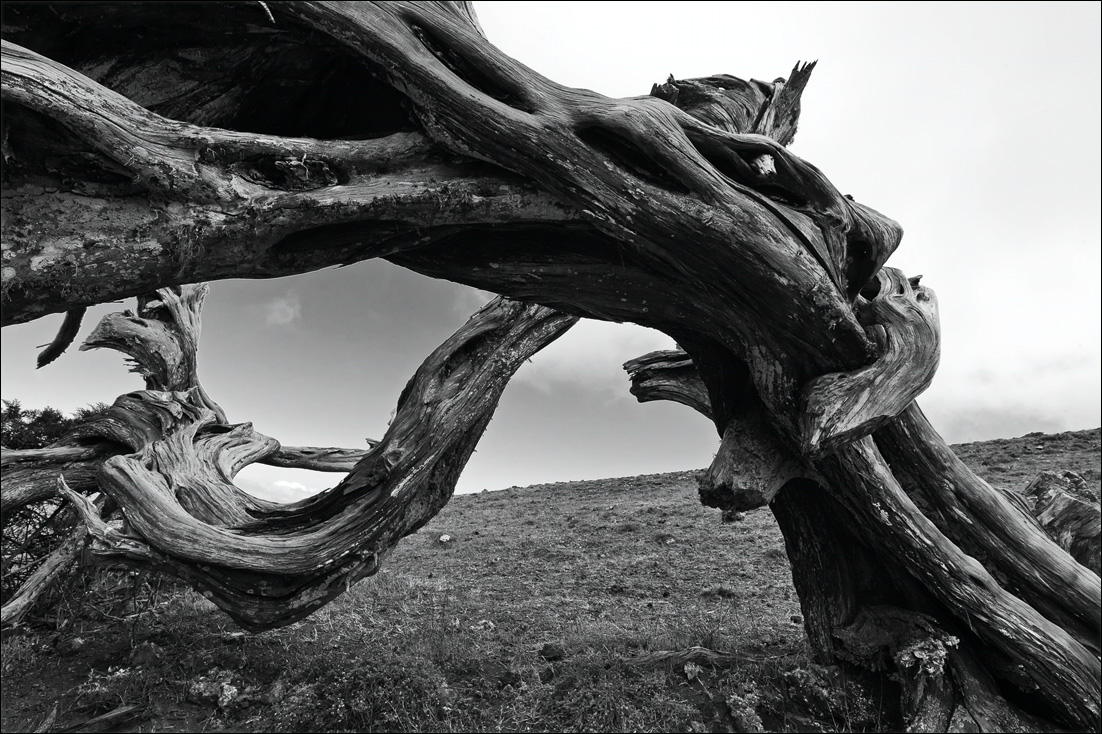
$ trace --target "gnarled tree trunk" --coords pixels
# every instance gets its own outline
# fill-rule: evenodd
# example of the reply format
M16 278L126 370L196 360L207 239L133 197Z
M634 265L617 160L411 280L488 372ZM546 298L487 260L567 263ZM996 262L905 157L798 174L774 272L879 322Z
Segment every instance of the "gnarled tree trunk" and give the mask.
M169 286L232 277L275 277L373 257L578 316L641 323L675 337L704 386L680 397L710 414L724 442L707 481L716 501L769 502L785 538L812 645L820 658L894 667L903 684L910 728L1099 728L1100 580L1055 543L1023 509L973 475L949 450L912 401L932 380L940 344L933 292L884 264L902 238L898 224L839 193L818 169L788 152L810 66L797 66L789 80L767 83L721 76L656 85L650 96L617 100L556 84L501 53L485 39L467 3L314 3L183 5L4 6L4 324ZM296 619L375 566L389 544L440 509L518 356L529 354L566 326L566 316L499 303L446 343L405 391L390 431L339 486L292 512L244 506L227 481L239 463L274 450L246 426L227 430L201 392L146 391L141 410L153 415L177 405L163 437L103 462L98 483L127 519L123 527L106 523L75 493L100 550L169 568L208 591L244 625L258 629ZM168 489L192 451L208 465L178 499Z

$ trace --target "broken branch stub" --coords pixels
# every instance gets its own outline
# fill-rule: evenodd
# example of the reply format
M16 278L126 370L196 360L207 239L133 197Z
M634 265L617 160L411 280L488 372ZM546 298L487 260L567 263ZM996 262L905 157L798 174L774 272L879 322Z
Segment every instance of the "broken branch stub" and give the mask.
M225 413L207 394L200 384L197 373L198 346L201 333L201 310L210 287L205 283L158 289L155 294L139 296L137 314L128 312L106 314L80 347L81 351L102 348L114 349L129 357L132 370L144 378L147 390L175 392L195 389L200 403L214 412L219 422L227 422Z
M711 465L698 480L700 501L705 506L733 512L747 511L767 505L784 485L794 479L815 477L814 470L798 461L771 428L761 407L750 400L748 405L727 419L718 451ZM669 400L692 408L709 419L713 419L711 398L692 358L681 349L648 353L623 364L631 380L630 392L641 402Z
M712 420L712 407L706 387L702 381L692 360L683 350L669 350L648 353L624 363L623 368L628 374L631 381L630 392L640 402L668 400L684 404Z
M785 147L794 139L800 112L800 96L817 62L804 64L797 63L788 79L780 78L771 83L754 80L747 81L726 74L694 79L678 80L671 76L665 83L653 85L650 94L674 105L691 115L719 129L734 133L753 133L772 138Z
M777 493L792 479L815 477L815 472L792 457L788 449L778 438L760 409L752 409L730 419L724 432L717 454L699 482L699 494L702 505L728 511L747 511L769 504Z

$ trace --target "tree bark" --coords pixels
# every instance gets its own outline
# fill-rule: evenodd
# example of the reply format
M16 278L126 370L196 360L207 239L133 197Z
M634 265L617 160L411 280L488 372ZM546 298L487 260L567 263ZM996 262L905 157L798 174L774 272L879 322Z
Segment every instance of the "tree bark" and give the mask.
M467 3L315 3L205 5L202 11L108 4L45 9L19 4L4 27L5 195L3 284L4 324L203 279L277 276L373 257L580 316L638 323L663 330L685 348L705 389L677 394L699 411L702 393L724 444L708 481L745 504L769 500L785 537L812 645L821 658L890 664L903 679L910 726L1034 727L1037 721L1098 729L1100 578L1071 558L1015 503L977 478L956 459L913 404L936 370L939 336L934 294L885 264L903 236L898 224L841 194L817 168L788 152L810 64L772 84L723 76L655 85L652 96L615 100L553 83L488 44ZM379 554L442 506L519 353L530 353L564 327L566 316L501 305L492 327L464 329L429 360L441 375L419 373L404 395L454 395L460 403L400 400L399 419L338 488L291 510L249 509L252 525L229 508L244 506L227 480L241 461L271 456L277 444L239 425L226 433L202 395L149 391L131 413L158 416L177 406L162 435L143 422L133 456L104 461L99 484L124 509L127 529L102 523L76 493L102 551L167 567L205 589L243 624L258 628L297 619L334 594L336 586L375 570ZM192 456L208 464L191 499L172 497L165 477L189 471ZM874 652L860 647L857 628L889 628ZM281 103L269 91L272 76L286 81ZM468 365L471 377L448 379L455 365ZM449 438L431 447L425 429ZM507 366L480 371L491 357Z
M1102 515L1097 494L1093 494L1086 488L1084 480L1073 472L1058 473L1045 471L1038 475L1026 488L1024 493L1041 525L1052 538L1079 563L1097 574L1102 573L1100 559L1100 548L1102 541Z

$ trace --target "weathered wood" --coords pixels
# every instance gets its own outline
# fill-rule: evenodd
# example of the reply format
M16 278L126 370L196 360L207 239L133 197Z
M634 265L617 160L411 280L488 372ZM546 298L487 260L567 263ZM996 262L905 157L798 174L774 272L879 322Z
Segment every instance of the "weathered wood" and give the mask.
M858 304L857 313L880 348L882 353L874 363L855 372L825 375L812 380L804 389L806 404L800 419L802 453L815 457L871 433L908 407L931 383L940 359L940 335L936 299L932 291L918 284L918 279L908 279L895 268L883 268L878 273L879 282L865 287L870 300Z
M669 400L686 405L708 418L712 419L712 408L706 387L700 379L695 365L685 352L677 350L651 352L624 363L622 368L628 372L631 381L630 392L641 402L660 400Z
M28 450L3 449L0 464L3 474L2 499L4 512L57 495L58 477L67 477L67 491L93 492L99 489L102 464L112 456L124 455L154 445L170 448L175 441L194 451L193 461L174 480L173 492L182 509L199 521L220 526L254 522L258 514L277 506L242 492L229 482L244 464L266 459L283 466L349 472L367 451L302 447L283 448L272 439L253 432L250 425L226 426L226 415L203 390L197 376L197 353L201 327L200 315L207 288L206 284L164 290L138 300L138 311L105 315L81 349L113 348L129 356L133 370L145 379L147 390L122 396L102 415L72 431L49 448ZM88 533L83 525L48 557L3 607L2 627L7 630L17 625L42 596L68 572L79 556Z
M633 228L640 240L655 239L645 219L668 221L673 211L684 212L686 205L694 207L699 200L694 196L690 202L683 196L659 189L643 182L627 191L623 191L616 165L618 160L613 153L612 169L605 165L603 148L595 156L591 145L573 136L573 129L584 130L599 128L606 123L599 123L597 115L603 109L610 132L613 136L628 135L637 142L631 144L646 146L646 140L655 140L650 134L658 126L668 124L670 111L677 110L654 100L658 107L646 103L645 99L630 101L631 105L625 105L623 101L615 105L597 95L582 94L575 90L566 90L545 80L535 78L534 83L547 98L548 106L555 109L555 114L548 113L540 116L541 125L552 124L570 129L570 134L561 141L574 150L558 150L551 153L556 162L553 168L560 169L551 176L566 175L566 179L553 178L548 180L559 181L559 188L565 188L575 194L585 194L580 202L582 211L596 211L591 208L599 205L595 198L615 200L639 221ZM180 127L179 123L166 124L152 120L144 110L126 108L126 101L106 94L86 84L82 91L89 99L79 104L75 101L51 99L50 104L46 104L33 93L28 92L28 87L37 83L33 91L37 92L42 87L54 86L66 89L79 87L74 80L67 77L63 86L50 75L62 73L53 65L49 65L26 52L8 50L15 63L5 65L9 80L5 87L12 99L37 104L46 112L65 106L64 102L70 102L70 107L85 111L77 113L69 111L70 116L74 114L80 119L67 121L78 127L87 116L101 114L106 108L119 115L126 114L124 127L146 126L157 130L144 137L146 146L167 138L174 140L184 136L186 149L196 150L196 145L201 148L204 134L209 138L213 133L194 132ZM725 151L728 156L738 157L744 154L753 157L764 154L773 155L777 160L777 181L771 182L771 186L779 183L800 190L800 195L804 198L818 202L812 206L825 207L843 220L843 228L860 228L860 220L867 217L867 213L858 212L854 205L831 188L826 180L817 172L768 140L757 136L729 136L725 133L717 137L718 132L709 126L704 126L689 115L684 115L674 121L677 127L699 132L706 138L709 149ZM793 224L800 219L800 215L789 216L772 205L769 200L743 184L735 182L711 166L682 134L679 140L672 140L673 146L662 157L662 162L677 169L674 173L687 179L686 185L698 189L698 193L708 191L705 200L723 201L732 196L742 198L749 195L759 206L764 206L756 226L776 230L778 223L781 228L778 232L778 242L790 241L796 250L804 250L809 239L820 237L808 220L803 224ZM307 13L310 17L307 23L334 31L340 27L349 24L358 28L357 33L369 32L381 44L380 48L364 49L370 59L375 54L383 52L383 47L393 43L392 34L400 32L394 25L397 18L391 13L399 9L402 14L412 13L426 28L438 22L448 26L448 35L461 31L465 34L467 30L456 27L447 17L439 17L433 6L370 6L361 6L349 15L333 6L294 6L293 11ZM496 128L493 132L493 140L481 140L481 146L490 145L497 155L516 149L520 153L519 144L528 150L520 159L506 161L494 160L500 165L528 174L535 173L526 161L533 160L526 155L535 154L542 160L547 161L546 150L534 151L533 146L540 147L540 142L548 139L546 134L530 136L530 123L525 123L510 134L510 144L497 139L504 130ZM793 262L799 271L801 259L796 257L788 257L785 265L773 258L785 255L774 251L775 246L764 253L757 253L732 251L727 245L729 239L725 236L722 241L714 240L714 245L708 251L722 246L721 252L727 252L725 259L735 258L739 263L732 263L731 273L736 276L748 267L752 271L761 271L763 267L776 267L783 271L793 271ZM423 65L417 78L418 83L427 86L422 92L431 97L444 92L444 99L434 99L432 104L447 104L446 100L454 96L456 91L447 86L454 77L451 72L441 68L440 62L429 50L416 53L416 65ZM188 245L207 252L217 251L220 255L233 249L204 243L204 222L210 221L210 215L194 209L197 203L193 197L188 202L191 209L181 212L191 224L188 230L193 241ZM147 147L147 152L128 164L141 173L143 165L149 166L164 159L170 161L188 159L187 165L192 167L196 152L185 156L176 148L165 150L152 150ZM178 176L156 175L147 171L143 175L149 176L152 186L164 186L183 194L195 194L189 188L197 179L194 173L181 171ZM863 359L867 344L862 332L858 329L841 326L850 318L848 309L840 304L834 309L836 319L840 319L835 329L834 340L846 343L848 333L857 340ZM226 143L251 146L251 154L260 155L266 151L271 155L275 142L249 135L246 141L241 141L245 136L222 135L230 139ZM277 199L275 202L266 201L265 211L281 210L283 231L295 225L287 221L287 213L304 210L301 206L292 206ZM468 95L462 98L468 108L473 102L480 113L501 112L501 104L495 101L488 110L481 107L489 98ZM822 299L830 291L814 288L818 278L815 267L803 273L802 279L806 281L806 287L818 295L811 300ZM105 290L111 288L110 281L118 281L118 274L104 272L94 281L103 285L105 291L96 296L100 299L122 295L117 291L111 296ZM582 171L574 170L572 165L565 167L559 163L558 155L563 155L563 160L584 161L589 172L586 176L597 176L596 180L578 178ZM225 239L232 231L235 219L231 220L219 214L219 237ZM97 138L95 143L108 150L120 147L127 148L132 141L126 140L101 140ZM763 284L773 283L779 287L779 282L772 277L756 278L743 277L747 284L759 290ZM661 233L663 229L667 229L668 246L678 247L684 240L684 233L672 233L664 226L654 232ZM491 47L481 48L467 47L472 39L468 38L462 42L463 52L469 51L476 56L484 55ZM264 240L263 231L254 218L249 217L249 234ZM234 255L234 267L239 272L256 258L241 258L239 252ZM480 58L478 63L503 64L512 67L512 61L492 53L494 60ZM16 289L11 293L24 292L39 293L31 281L23 280L21 289ZM344 221L352 220L352 212L347 201L341 202L342 208L341 214ZM14 276L28 275L33 280L42 280L43 287L47 286L47 278L20 272L22 268L15 267ZM385 72L395 73L398 67L390 70L392 58L376 56L378 63L386 62ZM599 229L608 224L608 217L603 215L594 219L586 214ZM323 223L315 217L317 207L311 207L313 221L300 223L314 228ZM648 208L640 210L637 198L645 191L648 197ZM243 190L248 194L248 188L241 185L231 190L228 183L223 189L230 189L238 200ZM18 319L20 308L10 307L4 310L10 319ZM785 281L799 283L801 278L793 272L785 272ZM184 258L176 257L172 264L173 272L179 271ZM309 150L300 150L291 142L290 149L294 149L296 155L309 156ZM428 104L427 99L420 92L413 95L414 101ZM210 176L202 180L218 181L227 179L224 174ZM355 218L358 222L371 219L366 213L361 211ZM621 189L614 197L607 187L614 183ZM826 303L821 303L818 308L823 314L832 310ZM339 194L353 193L353 187L341 186ZM657 200L668 202L650 214ZM434 211L434 221L446 220L446 216ZM370 247L364 249L362 245L363 255L379 254L377 250L373 253ZM574 109L569 120L562 118L561 113ZM513 216L519 215L514 206L505 208ZM629 120L622 115L629 108L634 118ZM456 142L451 136L458 131L450 130L446 132L449 141ZM691 168L685 167L684 155L688 155L691 162ZM80 260L88 256L80 253L68 253ZM200 155L199 169L203 171L206 163ZM612 227L616 235L623 234L622 227ZM704 228L702 235L707 239L714 237ZM548 179L549 172L540 171L540 178ZM48 261L39 270L44 273L49 270ZM95 126L86 121L82 124L85 130ZM402 79L401 86L409 88L409 80ZM748 306L768 299L752 299ZM283 141L282 151L287 151L289 141ZM408 26L403 26L400 33L409 34ZM130 160L117 151L114 155L125 160ZM824 345L831 353L837 353L837 349ZM168 238L155 236L155 231L153 239L159 241ZM56 302L57 294L42 297L51 298ZM609 202L603 202L599 208L607 208ZM347 42L348 36L342 33L340 38ZM393 228L388 233L388 239L393 238ZM205 257L196 260L208 261L213 258ZM467 135L477 134L472 130L466 131ZM216 162L209 165L220 171L217 166ZM48 240L48 237L39 236L40 241ZM232 172L228 180L234 183ZM600 184L596 190L591 190L595 184ZM391 190L389 200L395 200ZM19 232L12 232L13 237L18 237ZM326 160L334 157L326 158L319 154L319 158ZM704 256L716 253L702 252ZM713 214L717 216L722 212L718 210ZM752 240L747 241L753 250ZM403 74L412 69L402 69ZM571 180L576 183L572 186L568 185ZM476 110L468 109L468 115ZM734 223L727 219L728 226ZM115 237L116 241L126 239ZM472 59L468 59L473 64L477 63ZM726 204L719 209L727 209ZM441 74L446 73L446 80Z
M1012 684L1029 687L1054 710L1060 710L1074 726L1087 726L1098 719L1102 698L1097 683L1102 673L1098 654L1069 632L999 585L981 564L945 537L914 503L900 485L869 436L843 448L816 464L831 485L834 497L860 522L863 534L894 563L904 567L929 593L961 620L966 620L968 628L981 640L1008 657L1014 667ZM1044 550L1049 557L1060 551L1050 540ZM1012 675L1000 669L997 674Z
M1045 617L1026 612L1031 624L1059 623L1063 629L1048 628L1057 637L1047 644L1072 650L1088 671L1097 661L1097 622L1091 616L1097 612L1097 577L1068 563L1036 524L1002 494L991 489L958 460L925 421L917 407L913 405L875 434L896 475L936 525L987 565L1002 583L1030 600ZM854 540L834 540L830 528L843 520L831 520L839 511L826 505L801 507L792 503L811 492L816 483L805 479L791 482L772 505L784 532L809 634L827 663L834 657L836 631L852 624L862 605L879 593L880 603L901 603L902 599L882 596L886 590L908 587L909 583L897 578L885 585L884 580L898 575L853 551ZM1014 723L1019 731L1031 719L995 694L980 697L968 704L988 711L987 730L997 721ZM957 702L942 682L934 683L912 678L906 694L925 701L927 686L941 687L943 703L949 708L942 714L949 716ZM1013 624L997 617L985 633L1012 636ZM891 522L882 503L874 502L865 521ZM930 721L940 716L912 701L915 721ZM683 368L676 376L679 383L697 380ZM967 615L968 628L986 630L975 617ZM847 477L846 486L860 485L868 476ZM1043 668L1034 668L1030 687L1036 687ZM973 687L991 687L983 674ZM896 558L909 569L914 560ZM773 451L783 454L785 447L774 444ZM950 522L950 518L969 518L965 523ZM964 668L954 675L966 676ZM1013 608L1012 598L1004 597Z
M897 672L903 693L902 707L906 731L913 732L977 731L989 732L1008 731L1056 732L1061 730L1040 718L1023 712L1010 705L1000 694L996 685L970 655L959 650L961 640L940 628L934 619L922 614L889 606L863 606L850 624L835 630L834 635L844 648L846 657L874 670L891 664Z
M697 79L677 80L671 75L667 82L653 85L651 95L667 101L697 118L719 129L734 133L754 133L769 137L787 147L794 138L799 119L801 94L817 62L795 65L788 79L779 78L771 83L755 80L747 81L725 74Z
M56 496L55 479L60 472L69 476L73 487L81 491L92 491L96 490L95 475L99 463L118 448L101 442L90 446L70 445L56 445L42 449L15 450L6 448L0 449L0 474L2 478L0 485L0 513L7 514L25 505Z
M861 604L889 604L895 601L896 585L882 583L887 576L879 560L871 555L858 539L860 531L847 525L844 511L825 488L813 481L795 480L783 487L770 506L784 537L786 552L792 568L792 579L803 611L804 625L813 654L822 664L833 664L839 661L834 631L852 623Z
M37 368L41 368L53 362L71 345L78 333L86 309L81 307L67 311L60 327L53 341L40 352L37 359Z
M912 405L896 419L874 435L876 445L892 468L892 474L928 519L957 546L979 561L1001 584L1033 605L1047 617L1061 625L1081 643L1098 651L1098 631L1102 624L1102 583L1097 575L1080 565L1046 535L1037 522L972 472L943 441L916 405Z
M198 344L201 332L201 309L210 288L204 283L173 288L163 288L152 294L139 296L137 314L129 312L107 314L80 347L81 351L106 347L119 351L130 358L133 371L141 375L145 381L147 390L169 392L195 390L200 404L212 410L219 421L226 422L225 413L207 394L200 384L197 373Z
M1083 479L1071 472L1060 474L1046 471L1038 475L1025 489L1024 494L1031 502L1033 511L1047 533L1079 563L1098 575L1102 573L1100 561L1100 550L1102 530L1102 517L1098 496L1088 491Z
M287 468L307 469L316 471L343 472L351 471L359 461L365 457L374 446L378 445L379 441L368 439L369 450L328 447L321 447L281 446L276 454L261 459L258 463Z
M717 453L708 469L699 480L699 493L702 504L728 511L746 511L767 505L782 488L792 480L816 475L815 470L792 456L766 420L761 409L749 411L728 422Z
M195 390L200 404L212 410L219 421L226 422L225 412L204 392L197 375L197 352L201 329L200 313L208 288L205 283L165 289L139 298L137 314L131 312L107 314L81 346L81 350L112 347L129 357L133 371L143 376L148 390L165 392ZM152 413L137 421L132 414L144 412L140 397L123 396L103 415L75 429L46 449L15 451L4 448L0 468L4 485L0 492L0 510L8 512L29 503L55 496L57 474L65 474L71 488L80 491L97 490L95 474L104 459L125 450L132 451L163 433Z
M6 206L18 205L19 215L4 220L3 324L17 323L49 313L145 293L169 285L233 277L277 277L380 256L422 243L420 229L445 225L487 226L517 222L565 222L580 217L572 208L513 178L505 178L481 166L450 163L446 152L418 133L402 132L374 140L336 141L256 135L186 124L162 118L77 72L3 40L3 100L17 130L23 107L55 118L97 150L99 167L118 168L128 174L124 190L88 189L85 170L35 171L37 175L5 183ZM302 163L308 182L321 175L318 186L275 180L256 171L295 170L294 162L317 162L316 171ZM72 283L75 272L82 274L79 284ZM112 247L85 245L111 242ZM58 192L42 199L45 190Z

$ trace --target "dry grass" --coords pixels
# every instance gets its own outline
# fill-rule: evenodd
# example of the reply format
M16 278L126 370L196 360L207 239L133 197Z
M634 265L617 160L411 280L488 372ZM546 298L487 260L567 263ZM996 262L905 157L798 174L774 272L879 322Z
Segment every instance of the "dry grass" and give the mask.
M185 589L138 594L93 613L69 613L39 634L6 639L2 647L4 731L33 730L60 701L57 726L69 725L121 705L138 704L148 713L126 731L731 731L763 726L769 731L878 731L899 726L893 693L811 663L781 536L768 510L748 513L742 521L724 525L717 512L699 506L693 472L559 484L456 497L435 521L400 545L382 572L302 623L260 635L243 635L207 601ZM957 446L963 458L988 479L1019 489L1041 469L1073 469L1098 488L1100 434L1099 430ZM695 646L753 654L768 661L720 670L695 668L651 669L630 664L645 652Z

